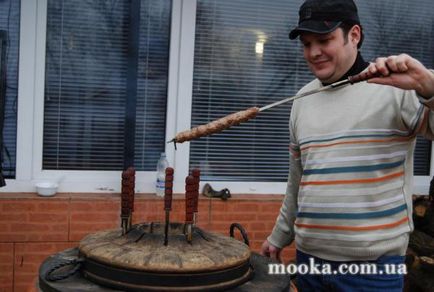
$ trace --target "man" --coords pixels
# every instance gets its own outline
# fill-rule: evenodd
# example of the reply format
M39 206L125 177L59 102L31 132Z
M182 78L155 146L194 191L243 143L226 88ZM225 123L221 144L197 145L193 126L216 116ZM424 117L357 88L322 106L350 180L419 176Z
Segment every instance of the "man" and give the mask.
M405 54L378 59L372 64L365 62L358 51L364 38L355 3L351 0L306 0L299 9L299 25L289 34L291 40L299 37L303 45L304 56L310 69L317 78L302 88L301 93L341 80L366 70L382 76L368 81L329 90L296 100L293 104L290 120L290 167L287 192L274 228L271 234L263 244L261 253L279 260L281 249L295 240L297 251L297 264L309 263L309 258L317 264L327 264L334 268L365 262L374 263L379 270L386 264L402 265L410 233L413 228L412 218L411 189L413 174L413 156L416 134L421 134L430 139L434 139L434 73L426 68L417 60ZM402 291L403 275L378 272L372 276L359 273L350 275L343 270L331 275L298 274L297 283L301 291Z

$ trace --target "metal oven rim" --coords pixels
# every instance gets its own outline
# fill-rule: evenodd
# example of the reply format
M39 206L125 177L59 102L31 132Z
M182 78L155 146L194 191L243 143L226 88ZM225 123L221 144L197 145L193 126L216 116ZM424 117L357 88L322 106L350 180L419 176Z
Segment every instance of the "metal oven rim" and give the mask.
M181 273L175 273L147 272L131 270L108 266L91 259L85 259L83 263L82 273L84 277L95 283L111 288L122 289L128 289L128 291L178 291L181 289L183 291L220 291L241 285L253 278L254 271L249 261L237 266L217 271L193 273L195 272Z

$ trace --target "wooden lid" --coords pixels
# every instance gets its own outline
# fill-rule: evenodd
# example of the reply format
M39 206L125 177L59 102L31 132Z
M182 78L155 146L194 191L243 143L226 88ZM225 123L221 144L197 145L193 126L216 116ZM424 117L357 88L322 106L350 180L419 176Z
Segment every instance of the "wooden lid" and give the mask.
M104 231L88 235L79 243L79 249L81 256L110 266L149 272L164 272L185 273L214 271L238 266L249 261L250 255L249 247L243 243L233 238L218 234L205 232L195 226L191 244L187 242L185 235L183 234L184 224L178 223L170 223L169 230L168 246L164 246L164 223L145 223L134 225L126 235L122 235L122 229Z

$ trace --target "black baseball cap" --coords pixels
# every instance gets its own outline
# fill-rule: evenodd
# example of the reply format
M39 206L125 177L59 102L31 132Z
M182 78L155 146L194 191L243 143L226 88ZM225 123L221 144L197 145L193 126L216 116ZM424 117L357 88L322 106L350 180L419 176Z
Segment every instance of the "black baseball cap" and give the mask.
M310 32L324 34L332 32L344 22L354 24L360 24L357 8L353 0L306 0L301 6L299 12L299 19L298 26L290 32L289 37L291 39L297 38L301 32Z

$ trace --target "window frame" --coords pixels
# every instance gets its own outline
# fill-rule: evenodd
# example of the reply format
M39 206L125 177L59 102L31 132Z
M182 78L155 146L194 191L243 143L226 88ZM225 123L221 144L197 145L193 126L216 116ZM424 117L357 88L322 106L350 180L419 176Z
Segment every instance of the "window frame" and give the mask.
M42 166L45 65L47 10L47 0L21 0L20 38L18 78L17 154L16 167L16 179L6 179L7 186L0 188L0 192L35 192L35 182L46 180L60 180L59 187L59 192L72 193L120 193L121 171L75 171L43 170ZM170 140L179 132L190 128L191 122L194 46L197 0L180 0L172 2L172 10L167 97L166 132L166 141ZM184 181L189 169L190 142L177 145L176 151L171 143L166 144L166 152L170 165L175 168L174 193L184 193ZM239 182L209 181L215 189L229 188L232 193L257 194L284 194L286 189L286 182ZM136 176L136 193L154 193L155 171L137 171ZM414 176L414 193L427 194L434 167L434 155L431 155L430 176ZM434 144L431 143L431 153L434 153Z

